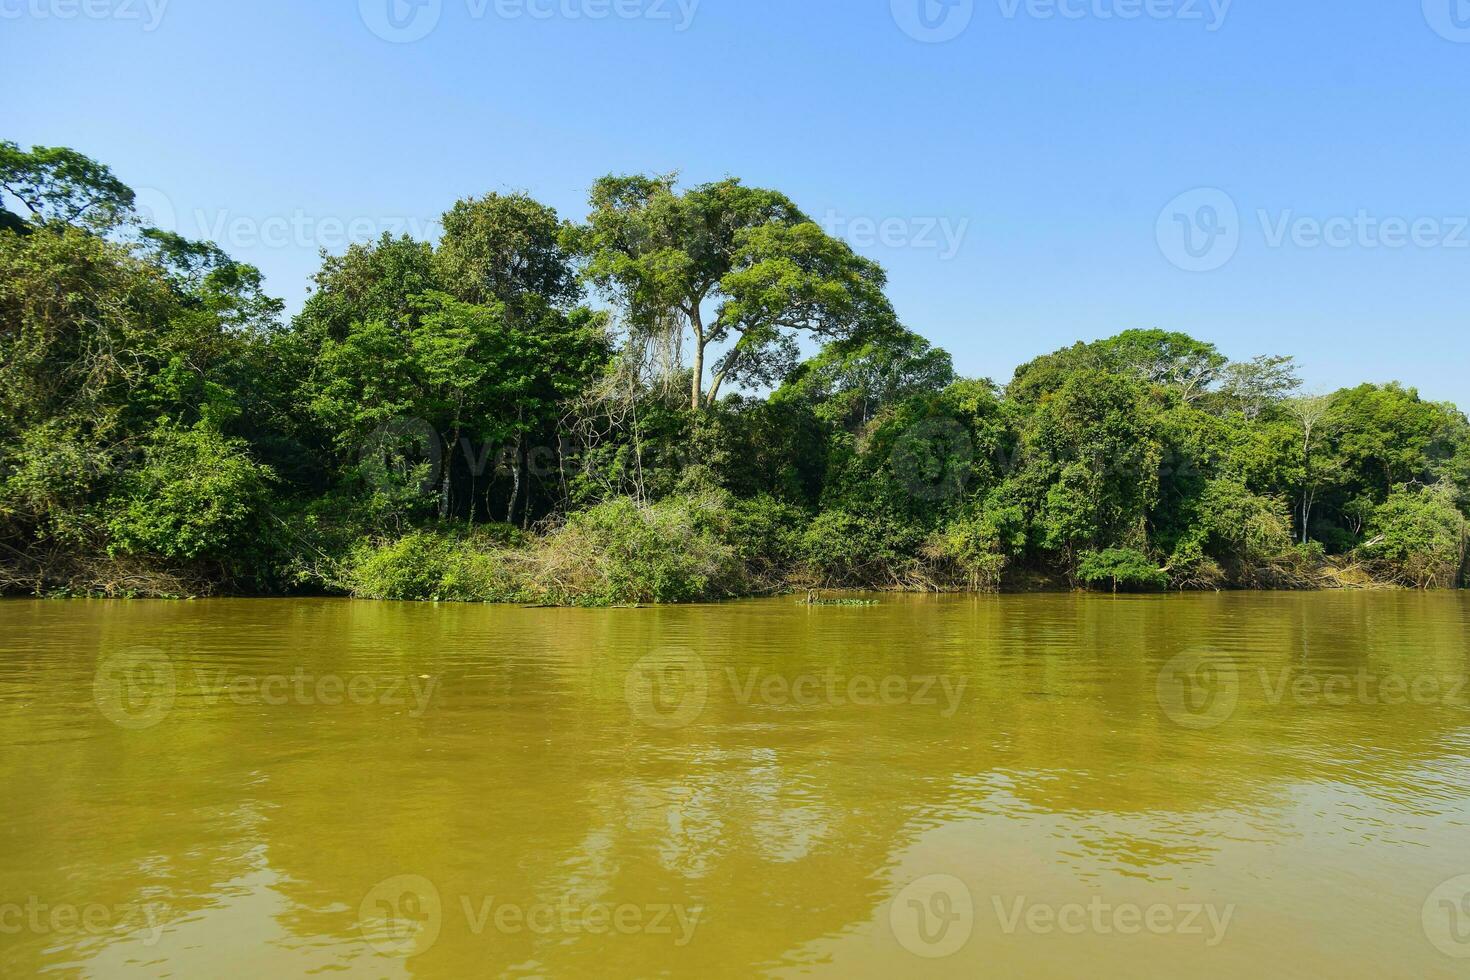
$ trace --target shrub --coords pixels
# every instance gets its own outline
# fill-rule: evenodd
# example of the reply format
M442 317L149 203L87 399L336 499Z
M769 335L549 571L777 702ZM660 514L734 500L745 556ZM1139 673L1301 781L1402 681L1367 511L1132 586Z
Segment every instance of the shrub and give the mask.
M922 529L895 515L871 513L858 513L840 509L822 512L808 526L802 537L802 550L807 563L825 585L858 587L901 584L907 577L917 550L924 538Z
M534 597L508 556L514 554L523 536L516 529L503 525L492 525L461 534L420 530L391 541L363 540L354 547L346 562L345 587L355 596L365 598L424 601L518 601Z
M17 437L0 444L0 511L6 528L12 535L24 528L26 536L50 534L65 542L91 548L96 544L96 519L86 506L104 470L114 463L105 447L75 426L56 420L20 432Z
M1318 541L1311 540L1294 545L1290 553L1290 557L1299 564L1309 566L1318 566L1326 562L1327 552L1325 546Z
M714 494L697 497L674 497L648 506L627 498L616 498L571 516L563 527L551 534L538 546L533 580L536 588L552 602L591 605L688 602L737 594L743 577L735 551L724 539L728 518L725 500Z
M925 555L932 560L949 564L962 579L962 585L972 591L993 590L999 587L1002 576L1011 559L1024 549L1026 541L1025 514L1018 505L1004 501L1000 494L996 492L980 506L969 508L949 521L926 542Z
M1101 552L1085 552L1080 556L1077 573L1080 580L1089 585L1111 583L1112 591L1127 590L1163 590L1168 584L1167 575L1151 562L1146 555L1132 549L1109 549Z
M1254 494L1239 480L1221 478L1209 481L1190 514L1189 527L1174 545L1166 568L1172 584L1182 588L1215 588L1227 581L1246 584L1280 581L1298 563L1291 534L1291 520L1285 500Z
M501 525L462 534L416 531L394 541L361 541L348 559L344 585L354 596L384 599L546 603L592 606L644 603L678 603L738 595L744 584L743 570L734 548L726 541L731 525L726 501L717 495L705 497L677 497L648 506L627 498L616 498L573 515L564 526L528 543L518 531Z
M269 486L275 475L251 458L243 441L229 439L204 423L191 429L179 430L161 426L150 435L141 466L123 477L120 498L110 505L109 529L114 553L157 556L178 560L239 558L241 550L251 544L250 535L269 500Z
M1373 537L1363 548L1363 554L1375 565L1375 572L1396 582L1420 588L1453 588L1459 583L1465 562L1470 529L1463 514L1455 506L1451 488L1412 489L1406 486L1396 489L1385 503L1375 510L1369 528Z
M348 561L347 583L354 596L366 598L404 600L426 600L439 598L442 584L452 564L452 554L457 543L451 537L431 532L416 532L394 541L383 543L364 541L354 550Z
M802 535L810 519L802 509L765 494L753 498L734 501L729 508L728 538L737 558L745 565L748 578L768 586L774 585L799 563L802 551Z

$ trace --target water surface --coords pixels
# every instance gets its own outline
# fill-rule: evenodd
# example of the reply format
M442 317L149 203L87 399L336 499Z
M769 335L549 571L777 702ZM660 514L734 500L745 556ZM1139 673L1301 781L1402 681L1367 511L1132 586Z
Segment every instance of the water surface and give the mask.
M875 607L805 608L786 598L701 607L590 611L332 601L4 602L0 621L0 975L201 976L336 974L351 976L929 976L1458 977L1470 969L1470 596L1398 594L882 597Z

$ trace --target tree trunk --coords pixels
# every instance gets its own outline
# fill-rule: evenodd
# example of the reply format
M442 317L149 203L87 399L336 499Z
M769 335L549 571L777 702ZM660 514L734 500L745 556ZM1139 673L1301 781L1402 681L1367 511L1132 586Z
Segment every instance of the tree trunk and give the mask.
M521 454L521 437L518 435L514 452L512 472L513 481L507 513L506 524L514 525L517 506L520 494L522 461Z
M715 404L725 376L725 372L721 372L712 379L712 384L705 398L706 406L712 406Z
M450 508L452 484L453 462L454 454L451 449L442 453L443 459L440 465L442 470L439 509L439 516L441 520L447 520ZM460 437L460 432L457 426L454 432L454 442L450 444L457 447Z
M1315 489L1309 488L1304 490L1301 511L1301 543L1306 544L1309 540L1309 531L1310 517L1315 503Z
M1303 453L1304 479L1302 509L1301 543L1306 544L1309 539L1309 529L1310 517L1315 495L1313 466L1312 437L1320 416L1313 416L1304 410L1300 420L1303 427Z
M518 465L526 471L526 478L523 484L524 488L523 501L521 508L521 530L529 530L530 511L529 500L531 492L529 471L526 454L523 453Z
M691 406L694 411L699 411L702 406L702 381L704 366L705 339L701 315L697 303L690 313L691 326L694 334L695 346L693 357L693 370L691 400Z

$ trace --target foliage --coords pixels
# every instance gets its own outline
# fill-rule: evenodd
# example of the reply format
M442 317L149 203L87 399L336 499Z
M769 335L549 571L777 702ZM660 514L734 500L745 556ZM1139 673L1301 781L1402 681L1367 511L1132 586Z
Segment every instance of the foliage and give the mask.
M926 557L952 563L961 577L961 586L973 591L993 590L999 587L1004 573L1014 557L1022 553L1026 543L1026 525L1024 511L1020 505L1008 499L1004 491L997 491L984 501L976 503L951 519L937 532L931 536L926 546Z
M227 562L243 557L254 542L260 539L259 525L269 501L269 487L274 478L270 470L251 458L245 441L227 438L204 422L185 430L160 425L150 436L143 449L141 465L123 475L116 494L110 500L111 510L107 524L114 552L137 555L156 555L171 559L192 560L208 558Z
M721 531L726 516L720 499L676 497L647 506L622 497L571 515L565 526L547 536L536 578L537 589L553 602L600 605L651 602L684 602L732 596L741 593L740 565Z
M1289 509L1284 499L1265 497L1251 492L1244 484L1227 476L1209 480L1195 500L1191 501L1186 532L1177 539L1167 569L1175 585L1215 586L1225 581L1253 585L1280 584L1282 562L1289 564L1293 546Z
M1139 383L1128 377L1090 369L1071 376L1037 411L1024 435L1025 470L1021 476L1032 497L1035 540L1044 548L1068 553L1081 549L1094 549L1112 543L1137 545L1146 537L1146 516L1157 498L1162 448L1156 429L1157 413Z
M642 334L673 334L676 345L687 327L693 338L690 406L697 411L716 400L724 382L770 385L796 365L798 334L835 339L892 324L894 317L883 291L886 279L879 265L856 255L848 245L826 234L782 194L729 179L679 192L673 176L606 176L593 185L588 225L569 233L568 239L586 259L586 277L623 311L629 329ZM707 393L703 386L710 348L727 341L731 344L715 365Z
M892 586L905 584L924 536L922 527L896 514L871 511L824 510L811 521L802 537L802 555L822 584L830 586Z
M366 598L421 601L516 601L530 597L523 584L511 574L501 555L521 542L515 529L492 525L467 534L460 531L416 531L391 540L364 539L356 544L346 563L346 585L353 595Z
M1115 548L1097 552L1084 552L1079 559L1077 573L1080 580L1090 585L1111 584L1112 591L1127 590L1161 590L1168 584L1167 575L1151 562L1146 555L1132 549Z
M1403 486L1392 491L1385 503L1375 510L1368 529L1374 537L1362 547L1369 559L1381 564L1385 577L1420 588L1452 588L1462 582L1470 539L1470 527L1463 512L1458 509L1448 488L1426 489Z
M562 241L562 227L555 211L523 194L493 195L457 201L443 217L444 232L436 255L444 287L464 301L475 303L503 303L515 310L530 296L557 306L572 304L581 298L582 291Z
M1009 389L1010 396L1022 402L1039 401L1053 393L1075 373L1092 370L1129 376L1148 384L1171 387L1184 401L1192 401L1204 394L1229 362L1214 346L1181 333L1156 330L1128 330L1113 337L1091 343L1083 343L1036 359L1017 369Z
M1260 355L1247 362L1235 362L1225 365L1221 373L1221 383L1214 397L1218 403L1228 410L1240 412L1248 421L1255 421L1276 405L1295 394L1303 385L1297 372L1294 358L1287 356L1274 356Z
M686 602L737 595L742 583L734 549L724 540L725 502L717 498L672 498L654 505L641 505L627 498L617 498L571 515L565 525L528 543L510 527L497 534L420 531L395 539L362 541L350 557L347 579L353 594L365 597L416 600L515 601L594 606Z
M1269 587L1386 583L1441 588L1463 583L1470 494L1470 419L1397 383L1306 395L1291 357L1231 362L1211 344L1174 331L1132 330L1046 354L1019 368L1007 387L956 377L950 356L900 324L884 293L884 271L820 229L786 195L729 179L681 190L673 177L607 176L593 186L586 222L574 225L525 194L490 194L453 203L438 243L389 236L324 257L309 299L288 323L256 270L208 243L137 225L132 192L106 167L71 149L0 147L0 588L126 595L303 589L396 599L596 604L697 601L801 587L968 589L1082 583L1118 589ZM583 303L587 286L601 291L606 310Z
M732 500L729 509L728 539L738 560L744 564L746 578L751 582L769 588L779 587L799 567L802 556L803 534L810 517L804 510L763 493L753 498Z
M77 225L100 231L114 228L132 214L134 192L119 180L108 167L70 148L37 146L26 152L12 141L0 141L0 189L26 209L25 216L10 212L0 203L0 228L23 230L28 223L39 224L59 223Z
M940 392L956 380L950 355L910 331L900 329L895 331L874 332L830 342L815 356L799 365L772 398L778 402L802 400L813 404L819 419L857 432L885 408L912 397Z

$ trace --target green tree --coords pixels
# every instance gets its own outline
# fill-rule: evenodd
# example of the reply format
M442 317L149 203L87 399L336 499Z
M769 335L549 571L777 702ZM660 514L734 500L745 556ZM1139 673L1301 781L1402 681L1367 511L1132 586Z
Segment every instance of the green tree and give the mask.
M436 255L443 287L459 299L471 303L504 303L513 311L519 311L527 297L535 297L555 307L577 302L583 293L563 242L563 229L555 211L524 194L492 195L460 200L442 217L443 232Z
M1090 343L1081 343L1035 359L1017 369L1008 390L1011 397L1024 402L1036 402L1060 388L1072 375L1087 371L1103 371L1131 376L1144 383L1172 388L1187 403L1202 398L1219 377L1228 360L1213 346L1182 333L1157 330L1128 330L1115 336Z
M1470 537L1470 525L1446 488L1428 489L1405 486L1394 490L1374 514L1370 523L1371 540L1364 545L1363 552L1372 560L1382 565L1387 575L1400 582L1420 588L1454 588L1463 580Z
M1287 356L1266 356L1262 355L1247 362L1234 362L1226 365L1221 374L1219 402L1229 409L1240 412L1248 421L1254 422L1273 407L1279 405L1303 386L1297 371L1294 358Z
M385 234L377 243L351 245L342 256L322 255L322 267L314 277L314 288L293 325L316 347L328 340L343 340L354 324L376 320L406 326L416 313L415 298L441 286L431 245L403 236L396 238Z
M773 396L776 401L805 400L813 404L820 417L857 432L884 408L914 396L942 391L956 380L950 355L907 329L854 336L825 345L816 356L802 363Z
M96 231L105 231L116 227L131 217L135 198L134 192L115 176L108 167L72 149L61 147L36 146L26 152L12 141L0 141L0 206L0 229L23 231L25 225L58 222L77 225ZM25 215L6 210L3 199L7 194L27 210Z
M141 554L164 564L244 555L258 541L276 481L269 467L256 459L254 437L269 441L284 412L280 387L264 383L271 339L277 335L279 303L263 295L258 269L232 261L214 246L151 230L133 242L100 236L132 194L99 176L102 170L61 151L46 155L34 188L23 192L52 211L24 233L0 232L0 509L0 542L31 561L26 580L39 587L54 573L66 581L105 554ZM257 574L269 561L254 547L255 562L231 562L237 572ZM88 197L81 184L102 183L102 197Z
M1215 383L1228 361L1213 344L1197 340L1183 333L1154 330L1129 330L1093 345L1110 369L1119 373L1132 374L1149 383L1174 388L1185 402L1197 401Z
M1079 557L1077 578L1090 585L1110 583L1114 594L1121 589L1159 590L1167 586L1167 576L1143 554L1133 549L1109 549L1099 552L1085 552Z
M1299 449L1296 484L1298 529L1301 543L1306 544L1310 539L1314 509L1324 489L1333 483L1340 469L1340 460L1332 453L1330 438L1336 424L1331 412L1332 403L1329 396L1312 396L1293 399L1286 407L1287 414L1296 424Z
M252 458L244 441L229 439L204 422L188 430L160 426L146 438L140 466L125 473L117 495L111 500L108 524L114 551L190 561L207 558L242 567L238 571L245 576L259 573L243 561L248 557L260 561L256 546L261 536L260 526L275 475Z
M587 277L616 303L631 330L647 334L692 334L691 408L698 410L714 402L724 381L771 385L795 366L798 334L834 339L892 321L892 312L883 293L885 278L880 268L825 233L779 192L747 187L734 178L678 192L673 177L608 176L593 185L589 222L571 237L586 260ZM708 393L703 388L710 348L728 341L731 345L715 365Z
M1023 470L1018 477L1029 490L1040 546L1070 556L1079 551L1141 546L1147 538L1147 516L1157 499L1162 446L1154 428L1156 412L1137 380L1094 370L1073 375L1029 420L1023 433Z
M1434 483L1439 469L1452 457L1463 417L1452 408L1422 400L1416 391L1394 384L1379 386L1368 384L1335 393L1331 400L1331 416L1336 448L1341 457L1344 478L1352 488L1368 492L1382 502L1395 486L1411 482Z

